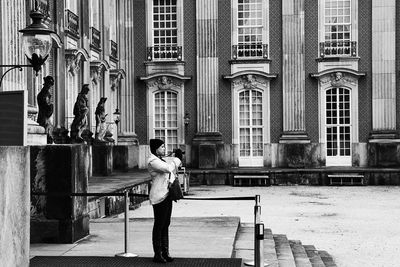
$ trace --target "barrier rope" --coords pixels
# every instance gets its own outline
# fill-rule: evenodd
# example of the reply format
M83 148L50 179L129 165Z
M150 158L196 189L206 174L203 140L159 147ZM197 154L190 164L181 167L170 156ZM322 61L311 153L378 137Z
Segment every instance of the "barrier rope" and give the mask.
M107 196L125 196L125 193L119 193L115 192L109 193L81 193L55 192L31 192L32 195L43 196L59 197L80 196L86 197L89 196L96 196L100 197ZM256 198L253 196L245 196L243 197L203 197L199 198L193 197L184 197L183 200L253 200ZM148 194L128 193L129 198L130 197L144 197L148 198L149 196Z

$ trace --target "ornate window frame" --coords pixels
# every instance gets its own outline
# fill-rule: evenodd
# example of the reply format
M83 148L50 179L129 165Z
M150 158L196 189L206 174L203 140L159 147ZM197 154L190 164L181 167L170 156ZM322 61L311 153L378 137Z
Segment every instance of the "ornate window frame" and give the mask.
M181 51L178 51L178 56L180 53L180 58L176 59L173 58L169 59L159 60L155 60L156 62L161 61L176 61L174 60L182 61L184 58L184 52L183 54L184 46L183 48L184 42L184 30L183 7L183 0L176 0L177 10L177 45L179 49L179 46ZM150 1L145 1L146 15L146 34L148 61L153 61L153 53L149 54L149 50L154 46L153 25L153 0L148 0Z

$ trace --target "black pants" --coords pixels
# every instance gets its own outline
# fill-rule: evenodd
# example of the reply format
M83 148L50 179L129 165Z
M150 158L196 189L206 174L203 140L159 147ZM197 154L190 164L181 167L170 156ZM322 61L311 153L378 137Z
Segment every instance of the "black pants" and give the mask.
M168 251L169 242L169 238L168 229L170 224L172 209L172 201L168 196L165 200L160 203L153 205L154 217L154 223L152 235L153 247L155 253L160 250L164 251Z

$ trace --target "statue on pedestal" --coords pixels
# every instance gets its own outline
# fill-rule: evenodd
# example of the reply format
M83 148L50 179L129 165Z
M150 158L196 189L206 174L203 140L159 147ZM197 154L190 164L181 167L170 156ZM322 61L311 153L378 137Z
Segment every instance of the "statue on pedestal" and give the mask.
M44 83L43 87L37 96L37 101L39 109L37 120L38 124L44 128L47 135L47 143L52 144L54 140L53 135L53 126L50 119L53 113L53 105L51 102L51 97L50 90L54 84L54 80L52 76L45 76L44 79Z
M98 141L103 142L107 142L104 138L106 134L107 129L106 122L106 118L108 114L105 113L105 103L107 99L108 98L102 97L101 98L96 108L95 114L96 124L95 140Z
M78 95L75 103L73 113L75 117L71 125L71 142L76 143L81 143L85 140L82 137L82 133L83 131L86 127L88 123L87 120L87 115L89 110L88 97L87 97L89 90L89 84L84 84L82 87L81 91Z

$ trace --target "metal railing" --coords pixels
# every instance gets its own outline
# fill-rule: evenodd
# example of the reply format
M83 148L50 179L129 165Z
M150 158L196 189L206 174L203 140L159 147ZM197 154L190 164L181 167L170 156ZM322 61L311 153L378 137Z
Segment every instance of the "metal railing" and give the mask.
M254 43L253 44L249 43L250 44L244 44L232 45L232 57L234 60L239 59L268 59L269 55L268 54L268 44Z
M79 35L79 16L67 9L65 14L66 14L65 22L66 30L70 33L78 37Z
M95 196L99 197L110 196L124 196L124 251L115 255L117 257L137 257L138 255L130 252L129 239L130 241L129 226L129 209L130 197L137 197L148 198L149 194L144 194L130 193L128 189L121 193L83 193L61 192L31 192L31 195L38 196L63 197L82 197ZM246 196L242 197L208 197L204 198L184 197L185 200L255 200L254 213L254 261L245 262L245 265L259 267L264 266L263 244L264 238L264 225L261 221L260 195L256 195L253 197Z
M115 41L111 40L110 43L111 41L110 47L111 45L110 52L110 56L115 59L118 59L118 45Z
M93 27L90 27L91 33L91 39L90 37L91 46L96 49L100 50L101 48L101 32L97 29Z
M328 57L356 57L357 55L357 42L355 41L327 41L323 42L319 43L320 56L321 58Z
M182 46L166 45L161 45L157 46L147 47L147 60L150 61L174 60L181 61L182 59Z

